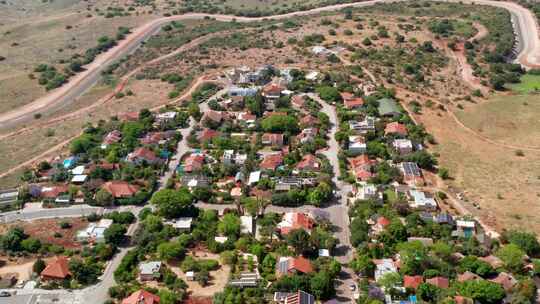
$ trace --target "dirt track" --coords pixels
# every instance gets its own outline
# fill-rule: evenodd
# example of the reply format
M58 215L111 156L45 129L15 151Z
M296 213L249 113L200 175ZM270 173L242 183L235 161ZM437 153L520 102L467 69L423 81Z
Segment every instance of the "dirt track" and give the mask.
M160 18L149 22L137 28L125 39L120 41L118 45L107 52L98 56L94 62L86 66L86 70L73 77L67 84L24 106L0 115L0 128L9 128L33 119L34 113L53 112L69 104L95 84L100 77L100 72L114 61L133 51L146 39L158 31L162 25L172 21L195 19L213 18L220 21L254 22L272 19L276 20L299 16L303 16L328 11L333 11L348 7L363 7L386 2L391 0L371 0L362 2L333 5L310 10L266 17L251 18L226 15L216 15L196 13ZM536 21L532 13L526 9L514 3L488 0L461 1L461 2L495 6L509 10L516 17L516 32L523 45L522 51L518 57L520 63L527 67L535 67L540 66L540 60L536 54L540 54L540 43ZM534 27L535 31L531 31Z

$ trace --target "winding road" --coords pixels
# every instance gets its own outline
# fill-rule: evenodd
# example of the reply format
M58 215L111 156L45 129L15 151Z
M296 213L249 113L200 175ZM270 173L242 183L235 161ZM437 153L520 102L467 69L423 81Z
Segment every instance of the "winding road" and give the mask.
M74 102L97 82L101 76L101 72L112 63L126 55L133 52L146 40L160 30L161 26L172 21L211 18L220 21L253 22L268 20L276 20L308 15L337 10L349 7L366 7L380 3L391 2L393 0L370 0L361 2L332 5L309 10L265 17L241 17L230 15L219 15L195 13L159 18L149 22L137 28L116 46L107 52L98 56L91 64L85 66L85 70L72 78L67 84L28 104L5 113L0 114L0 129L12 128L32 120L35 113L46 114L53 113ZM540 67L540 43L536 18L528 9L511 2L487 0L441 0L439 1L472 3L503 8L511 12L518 43L517 54L517 61L527 68ZM407 0L395 0L399 1L409 1Z

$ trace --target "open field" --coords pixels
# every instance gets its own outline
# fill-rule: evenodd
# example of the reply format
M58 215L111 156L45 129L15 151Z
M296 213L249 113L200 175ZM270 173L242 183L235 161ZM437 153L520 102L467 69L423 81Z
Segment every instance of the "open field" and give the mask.
M540 194L540 152L530 151L524 152L524 156L517 156L515 150L487 143L456 124L454 120L449 117L448 113L438 110L424 110L422 115L416 115L417 118L435 138L438 143L430 148L440 155L439 160L440 166L448 168L452 179L448 181L449 189L455 193L463 193L467 202L466 207L475 214L479 216L492 226L498 229L519 228L540 233L540 202L538 198ZM503 115L498 117L507 117L506 121L501 120L489 126L496 130L490 130L490 139L503 141L495 135L502 135L507 140L506 134L507 126L512 117ZM459 117L468 117L464 123L468 126L468 121L484 121L486 113L478 111L469 106ZM490 101L477 107L482 109L491 107ZM514 134L532 136L526 130L519 133L514 130ZM516 125L526 125L518 117ZM473 203L480 204L480 209L474 208ZM498 115L505 107L496 109ZM498 97L502 104L504 97ZM507 109L516 107L510 104Z
M30 222L20 222L4 225L0 225L0 233L3 234L11 227L19 227L23 228L24 232L31 237L39 240L43 243L53 244L68 249L74 249L82 247L80 243L75 242L76 232L83 229L85 229L88 223L85 218L68 218L66 219L49 219L37 220ZM70 228L64 229L60 227L60 222L66 222L70 224ZM59 237L55 237L55 234L59 234Z
M508 85L508 88L520 94L525 94L533 92L538 92L540 89L540 75L525 74L521 77L521 81L520 83Z
M491 139L510 144L540 148L540 96L536 95L498 95L489 99L488 101L473 105L467 105L465 111L457 111L456 113L459 118L464 124Z

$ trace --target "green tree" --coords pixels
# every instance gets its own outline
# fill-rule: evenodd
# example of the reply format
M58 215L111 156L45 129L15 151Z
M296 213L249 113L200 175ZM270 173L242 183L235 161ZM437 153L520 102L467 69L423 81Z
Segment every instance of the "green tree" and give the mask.
M151 203L156 205L158 210L158 214L164 217L169 218L177 218L183 216L189 215L192 211L193 207L193 196L187 188L181 188L180 190L166 189L160 190L153 195L151 199Z
M471 280L463 282L457 286L460 294L464 296L469 297L483 304L492 304L499 303L505 296L505 292L503 288L499 284L484 280Z
M294 248L296 253L298 254L302 254L302 253L310 250L311 248L311 242L310 235L303 229L294 229L289 232L287 236L287 242L290 246Z
M240 234L241 225L240 218L236 215L231 213L227 213L223 218L218 225L218 232L226 236L230 237L237 236Z
M530 256L537 256L540 252L540 245L535 234L527 232L511 230L504 234L504 238L506 238L508 242L514 244L518 246Z
M22 249L28 252L33 253L37 253L38 251L41 247L41 243L38 239L28 238L21 241L21 245Z
M341 98L340 94L337 88L330 86L321 86L316 89L316 90L320 97L322 99L329 102L335 102L340 100Z
M184 257L185 253L185 248L178 242L166 242L158 245L157 250L160 259L165 260L180 260Z
M111 193L104 189L100 189L96 194L95 198L96 204L100 205L101 206L112 206L114 202L114 198Z
M261 123L261 127L267 132L284 132L297 133L299 129L298 122L295 117L286 115L272 115L263 119Z
M314 296L318 299L324 299L322 300L328 299L334 295L335 291L332 277L326 272L317 272L310 280L310 289Z
M124 239L125 234L127 230L124 225L118 224L114 224L114 222L111 226L104 231L104 237L106 242L114 245L118 245L121 244Z
M39 274L45 269L46 265L46 263L40 258L38 258L34 264L33 267L33 272L37 274Z
M523 260L525 253L518 245L514 244L509 244L504 246L497 250L496 254L505 264L506 268L514 272L517 272L521 270L523 266Z
M417 293L417 295L424 301L432 303L436 303L440 290L439 288L431 284L425 283L423 283L418 286Z

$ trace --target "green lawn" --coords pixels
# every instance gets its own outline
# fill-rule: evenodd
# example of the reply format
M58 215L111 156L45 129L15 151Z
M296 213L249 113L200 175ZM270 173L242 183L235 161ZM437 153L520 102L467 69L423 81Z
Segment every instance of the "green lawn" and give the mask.
M521 81L520 83L508 85L508 88L518 93L522 94L526 94L537 91L540 91L540 75L536 75L526 74L521 77Z

